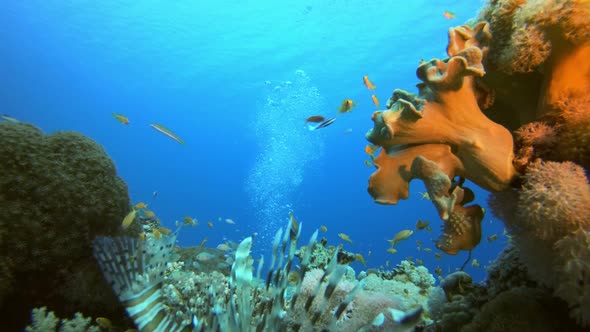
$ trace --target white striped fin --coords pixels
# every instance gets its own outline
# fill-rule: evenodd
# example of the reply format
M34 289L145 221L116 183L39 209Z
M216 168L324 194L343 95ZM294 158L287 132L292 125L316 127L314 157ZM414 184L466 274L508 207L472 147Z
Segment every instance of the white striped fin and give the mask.
M94 242L94 254L106 279L115 292L140 331L144 332L171 331L190 331L192 327L179 324L175 321L174 316L167 313L164 306L161 291L161 286L166 268L166 263L172 260L173 253L172 248L176 238L176 233L169 236L165 236L160 239L151 238L146 240L127 238L98 237Z

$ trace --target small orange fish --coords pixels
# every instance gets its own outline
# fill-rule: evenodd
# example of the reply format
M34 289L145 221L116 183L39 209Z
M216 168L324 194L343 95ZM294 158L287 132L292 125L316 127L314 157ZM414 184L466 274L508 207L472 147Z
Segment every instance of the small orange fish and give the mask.
M208 227L212 229L213 227L213 223L211 221L207 221L207 223Z
M377 146L371 144L367 144L365 148L365 152L366 154L371 156L375 153L378 148Z
M378 98L373 94L371 97L374 104L378 109L380 106L380 104Z
M158 229L161 234L167 235L171 233L171 230L167 228L163 227L159 227L159 229Z
M352 111L352 107L353 108L358 104L349 99L345 99L341 104L341 105L338 110L338 111L340 114L345 113Z
M142 202L137 203L134 207L136 208L134 209L143 209L147 208L148 205Z
M317 116L311 116L305 120L306 124L308 122L319 123L324 121L325 119L326 118L320 115L315 115Z
M121 123L127 125L130 123L129 119L125 116L121 114L113 113L112 112L113 117L114 117Z
M365 75L364 77L363 75L363 80L364 84L367 88L368 89L372 91L376 89L376 87L369 79L367 75Z
M358 253L355 255L355 259L362 263L362 264L366 266L366 262L363 256L361 255L363 254Z
M444 11L443 13L444 17L448 19L452 19L456 17L457 16L453 13L449 11Z
M161 233L158 229L154 228L152 231L155 239L160 239L161 235Z
M153 218L155 217L155 213L153 211L144 209L143 211L142 209L142 213L145 217L149 218Z

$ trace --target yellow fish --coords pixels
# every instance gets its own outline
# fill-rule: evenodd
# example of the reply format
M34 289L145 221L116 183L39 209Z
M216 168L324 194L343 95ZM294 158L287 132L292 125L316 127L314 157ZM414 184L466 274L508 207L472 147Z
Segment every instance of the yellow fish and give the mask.
M229 251L230 249L229 245L225 243L224 243L217 245L217 249L223 251Z
M376 89L376 86L369 80L368 75L364 75L366 76L363 76L363 82L364 84L367 88L368 89L372 91Z
M110 320L104 317L97 317L95 320L95 321L100 328L105 330L109 330L112 328L112 324Z
M350 99L345 99L341 104L341 105L338 110L339 114L350 112L357 104Z
M152 231L155 239L160 239L161 237L161 233L158 229L154 228Z
M413 233L413 231L411 230L402 230L396 234L392 240L387 240L391 245L392 247L396 244L410 237Z
M478 259L473 259L472 263L471 265L475 267L480 267L480 263L476 260Z
M137 203L134 207L136 209L143 209L147 208L148 205L142 202Z
M355 256L355 259L359 261L365 266L366 266L366 262L363 256L359 253L358 252Z
M163 227L159 227L158 229L161 234L167 235L171 233L171 230L167 228Z
M338 236L339 237L343 240L350 243L354 243L353 242L347 234L343 233L339 233Z
M213 223L211 221L207 221L207 223L208 227L212 229L213 227Z
M141 233L140 232L139 237L142 241L145 241L146 240L146 236L145 233Z
M321 225L320 228L321 231L323 232L327 232L328 230L326 226L325 225Z
M185 225L195 225L196 223L195 224L195 219L193 219L189 216L185 216L184 218L183 216L183 221Z
M199 246L200 247L202 248L208 240L208 239L206 236L201 242Z
M494 234L492 235L488 237L487 236L487 240L488 242L492 242L498 239L498 235L496 234Z
M376 151L378 148L379 147L372 144L367 144L365 148L365 153L368 155L373 156Z
M380 104L378 98L373 94L371 97L374 104L378 109L380 106Z
M367 166L372 166L374 165L373 162L366 160L365 159L364 164Z
M431 199L428 193L429 192L419 192L419 193L421 196L421 200L425 200L423 199L429 200Z
M397 250L395 248L391 247L387 249L387 252L393 254L397 253Z
M127 125L130 123L129 119L125 116L121 114L113 113L112 112L113 117L117 119L120 123Z
M154 212L150 210L144 209L143 211L142 209L142 214L148 218L153 218L155 217L155 213Z
M432 252L432 249L428 248L424 248L423 251L428 252Z
M127 229L133 222L135 219L137 214L137 210L133 209L132 211L128 213L128 214L124 219L122 223L122 225L123 229Z

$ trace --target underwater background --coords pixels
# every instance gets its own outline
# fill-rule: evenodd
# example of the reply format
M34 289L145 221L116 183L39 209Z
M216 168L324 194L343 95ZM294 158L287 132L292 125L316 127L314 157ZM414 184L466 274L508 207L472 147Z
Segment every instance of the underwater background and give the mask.
M183 228L179 236L180 245L198 245L204 238L212 247L228 239L238 241L255 233L254 256L269 255L272 236L287 220L291 211L303 225L303 239L324 224L328 231L321 234L333 245L344 244L344 250L364 255L366 266L356 261L352 266L358 271L397 263L406 258L421 259L431 272L440 267L445 274L458 269L468 257L465 252L436 259L433 241L438 237L441 222L433 205L419 193L427 191L419 180L412 182L409 199L394 206L376 204L367 192L367 180L375 167L365 165L365 134L372 126L371 115L376 109L362 79L366 74L377 87L374 93L384 104L396 87L415 91L415 69L421 57L444 57L448 37L442 32L476 15L482 1L218 1L7 1L0 4L1 37L0 68L2 113L35 125L47 133L62 130L75 130L99 142L114 161L119 176L127 183L132 203L145 202L165 226L174 230L185 215L199 220L199 226ZM477 281L483 280L487 263L495 258L506 242L502 224L489 213L484 219L482 242L471 254L482 266L466 265L465 270ZM313 115L336 116L339 104L348 97L359 104L352 112L339 115L333 125L311 132L305 127L304 120ZM396 245L397 254L387 253L390 238L403 229L415 230L410 238ZM153 122L167 127L184 140L184 146L149 127ZM473 186L478 203L486 208L487 193ZM418 219L430 221L433 232L414 229ZM113 117L113 112L129 118L128 126ZM348 234L353 243L343 242L337 234ZM456 17L448 19L442 13L452 11ZM497 241L487 242L486 237L497 234ZM224 222L229 217L235 224Z
M176 229L175 222L188 215L199 220L200 226L182 229L179 238L180 245L198 245L205 237L212 247L228 239L238 241L256 232L253 256L268 255L273 234L287 221L290 210L303 225L303 239L324 224L328 231L322 234L332 246L343 243L345 250L365 256L366 266L356 261L352 266L358 271L396 263L408 257L421 260L432 271L439 266L445 274L459 268L467 258L466 252L436 260L434 243L441 223L434 206L419 193L426 191L420 181L412 182L409 199L394 206L376 204L367 192L367 180L375 167L365 165L365 134L372 126L371 115L376 109L361 79L367 74L377 87L374 93L384 104L396 87L415 91L415 69L421 57L444 57L448 37L441 32L476 15L482 1L425 1L403 2L381 1L181 1L11 1L0 4L2 30L0 60L2 113L33 124L47 133L62 130L77 131L99 142L115 162L118 175L127 183L132 203L145 202L165 227ZM483 241L471 254L482 266L467 265L465 269L476 281L485 278L484 266L496 257L508 238L502 235L503 225L489 214L483 219ZM359 104L352 112L340 115L331 127L308 131L303 120L312 115L336 116L339 104L348 97ZM414 230L414 235L396 246L397 254L387 253L389 239L404 228ZM154 122L169 128L186 142L183 146L149 127ZM430 221L433 232L414 229L418 219ZM487 194L473 186L479 204L485 207ZM128 117L128 126L113 117L113 112ZM343 242L337 234L346 233L354 243ZM442 13L451 10L457 17L448 20ZM498 240L488 243L485 238L498 233ZM236 224L227 224L224 219L231 218ZM215 225L207 228L206 220Z

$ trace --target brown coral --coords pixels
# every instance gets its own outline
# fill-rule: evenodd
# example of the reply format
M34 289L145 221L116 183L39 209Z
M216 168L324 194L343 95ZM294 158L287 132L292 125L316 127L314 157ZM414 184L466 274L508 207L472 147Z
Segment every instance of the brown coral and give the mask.
M75 302L62 287L66 278L88 263L95 265L90 246L93 236L100 234L116 234L121 220L129 210L129 199L126 184L117 176L114 164L100 145L84 135L73 132L59 132L47 135L29 123L0 123L0 163L2 170L0 177L0 229L5 230L0 236L0 262L10 262L3 266L2 273L13 282L10 292L1 288L0 306L7 318L3 325L8 329L23 328L32 304L39 303L50 305L62 314L71 314L76 310L84 310L84 307L73 308L68 304ZM97 292L108 292L108 285L91 283ZM104 306L116 311L120 307L114 304L95 305L104 309L99 315L105 315ZM94 268L95 277L100 273Z

